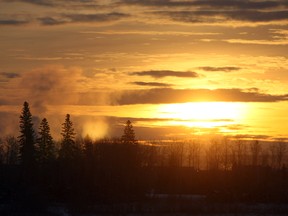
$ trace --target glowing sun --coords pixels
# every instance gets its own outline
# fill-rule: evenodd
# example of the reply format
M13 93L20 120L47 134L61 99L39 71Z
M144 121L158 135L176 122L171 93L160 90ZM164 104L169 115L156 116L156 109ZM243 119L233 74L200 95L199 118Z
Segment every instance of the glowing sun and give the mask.
M231 124L234 124L239 121L244 117L246 108L244 103L239 103L215 102L192 102L194 103L170 104L161 106L159 111L161 118L171 119L170 124L173 125L182 125L192 127L200 127L209 128L214 127Z

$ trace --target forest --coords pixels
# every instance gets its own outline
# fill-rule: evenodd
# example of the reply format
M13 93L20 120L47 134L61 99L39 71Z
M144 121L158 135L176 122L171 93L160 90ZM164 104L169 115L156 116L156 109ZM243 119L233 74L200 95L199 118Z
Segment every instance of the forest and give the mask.
M281 140L273 142L254 140L233 139L226 137L212 139L207 142L195 139L187 140L137 140L132 123L128 120L123 128L123 134L120 138L92 140L88 135L83 138L77 138L70 115L66 114L61 131L61 140L55 141L51 135L48 120L43 118L37 131L34 127L28 102L24 102L19 121L19 137L10 136L0 137L0 215L21 215L24 211L29 215L60 215L59 208L69 212L74 215L81 215L85 213L166 213L178 212L199 214L206 213L231 213L240 212L275 213L284 214L288 212L288 186L286 165L287 161L287 143ZM251 204L264 203L265 209L258 207L252 208Z

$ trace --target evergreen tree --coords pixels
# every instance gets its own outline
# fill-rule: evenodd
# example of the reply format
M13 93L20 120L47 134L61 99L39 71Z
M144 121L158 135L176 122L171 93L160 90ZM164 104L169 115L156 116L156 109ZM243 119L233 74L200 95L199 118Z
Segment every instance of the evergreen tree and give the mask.
M23 166L28 168L35 165L35 137L32 120L32 116L30 110L28 102L25 101L23 105L22 114L21 112L20 119L20 131L21 135L18 137L19 141L20 149L20 161Z
M86 159L91 160L89 159L93 158L93 152L94 154L93 149L94 149L93 142L92 138L88 135L86 135L83 141L84 145L84 155Z
M121 140L122 138L122 142L129 144L136 144L137 142L137 140L135 138L135 133L133 127L133 126L130 120L129 119L126 123L124 130L124 135L123 133Z
M76 133L74 131L73 124L71 120L70 119L70 115L68 114L66 114L65 122L62 125L62 133L61 131L62 138L61 147L59 153L59 157L62 159L74 159L76 156L78 148L77 147L75 141L75 137Z
M43 118L40 124L39 131L39 138L37 139L38 147L38 160L40 163L41 164L45 164L52 161L54 158L55 160L55 148L53 139L50 133L50 128L48 122L46 118Z
M7 153L6 163L10 165L14 165L18 163L19 146L17 140L18 139L13 136L8 136L4 139L6 140L7 150L6 149Z

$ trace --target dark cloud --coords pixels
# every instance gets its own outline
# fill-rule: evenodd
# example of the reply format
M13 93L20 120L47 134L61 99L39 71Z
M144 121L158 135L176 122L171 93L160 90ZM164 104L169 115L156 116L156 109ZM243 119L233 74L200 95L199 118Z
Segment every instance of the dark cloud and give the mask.
M139 82L131 82L131 84L139 85L140 86L145 86L160 87L169 87L172 85L170 84L165 83L153 82L143 82L137 81Z
M29 23L29 21L21 20L8 19L6 20L0 20L0 25L5 25L10 26L8 25L14 26L23 25Z
M63 0L4 0L7 2L21 2L28 3L36 5L45 6L50 6L48 7L62 5L64 6L65 4L67 5L71 3L83 3L81 4L95 2L94 0L75 0L71 1Z
M235 139L253 140L266 140L272 138L271 136L265 135L260 135L244 134L236 134L238 135L233 135L227 136L227 137Z
M183 89L161 88L153 88L155 89L143 90L125 91L120 97L115 96L114 101L115 104L123 105L130 104L150 104L173 103L196 102L212 101L235 102L271 102L284 101L288 100L288 95L273 95L255 92L248 92L244 89L218 89L214 90L204 89Z
M139 5L144 6L165 7L187 7L191 6L193 7L224 8L245 9L270 9L283 6L287 6L287 2L286 2L282 0L274 1L268 1L270 0L264 1L238 0L194 0L187 1L181 0L183 1L161 0L122 0L121 2L124 4Z
M118 19L124 18L129 16L128 14L113 12L114 13L100 14L74 14L64 15L68 18L71 19L72 22L102 22L120 20Z
M3 78L11 79L16 78L21 76L17 73L9 72L0 72L0 76L5 77Z
M5 0L3 1L10 2L22 2L29 3L37 5L48 6L53 6L54 4L53 5L53 0Z
M183 22L197 23L206 22L216 22L232 20L242 21L255 22L260 22L279 21L288 19L288 11L284 10L280 11L266 11L240 10L234 11L208 10L200 11L202 10L196 11L188 11L162 11L152 12L158 15L162 15L170 18L171 20Z
M63 14L59 17L55 18L56 17L44 17L38 18L41 24L46 25L56 25L68 23L84 23L101 22L105 22L116 21L126 17L127 17L131 16L128 14L113 12L114 13L109 13L103 14L105 13L93 14Z
M41 24L46 25L57 25L66 23L68 21L60 20L59 18L59 20L52 17L41 17L43 18L38 18L38 20L39 20Z
M130 75L145 76L150 76L156 78L161 78L169 76L172 77L189 78L193 78L200 77L198 76L200 75L195 72L190 71L184 72L180 71L162 70L151 70L149 71L131 72Z
M230 66L224 67L213 67L207 66L205 67L200 67L198 68L205 71L209 71L214 72L219 71L228 72L237 71L241 69L240 67L228 67Z

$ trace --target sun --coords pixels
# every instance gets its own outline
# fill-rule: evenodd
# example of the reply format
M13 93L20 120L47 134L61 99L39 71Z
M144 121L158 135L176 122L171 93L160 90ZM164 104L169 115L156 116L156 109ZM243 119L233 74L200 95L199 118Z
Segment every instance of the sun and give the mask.
M199 127L208 128L217 127L225 125L234 124L240 121L245 116L246 108L245 104L241 103L223 102L191 102L193 103L170 104L164 105L159 108L160 117L170 119L169 124L174 125L181 125L191 127Z

